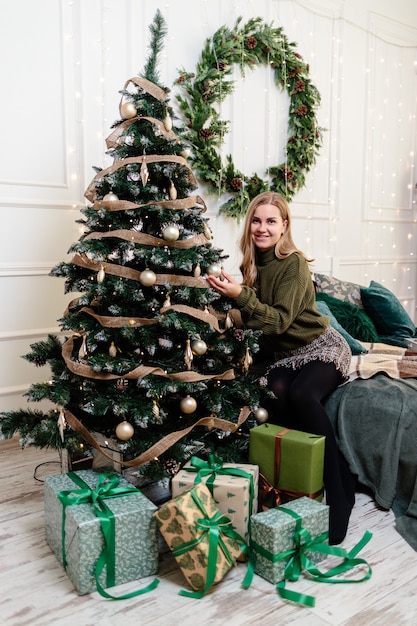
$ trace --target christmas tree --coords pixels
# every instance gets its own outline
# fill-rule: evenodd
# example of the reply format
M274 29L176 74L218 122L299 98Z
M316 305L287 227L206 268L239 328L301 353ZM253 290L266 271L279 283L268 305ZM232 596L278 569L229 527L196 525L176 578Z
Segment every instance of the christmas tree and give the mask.
M169 99L169 90L158 83L157 60L167 28L159 10L151 25L150 53L142 74L128 80L121 92L120 115L105 143L114 163L105 169L95 168L95 175L85 194L89 204L81 210L84 235L70 248L73 258L54 267L50 275L65 278L66 292L78 293L59 321L66 338L49 335L46 340L34 344L24 358L38 366L50 365L51 379L31 386L26 395L31 402L50 400L54 407L47 412L31 409L6 412L0 416L1 430L7 438L19 431L23 445L30 443L40 447L66 448L73 453L100 444L97 435L115 441L126 465L137 466L142 474L155 481L174 473L193 454L215 454L225 461L241 462L247 459L248 429L266 416L261 401L265 392L251 373L252 354L258 350L258 333L234 327L230 310L233 304L210 288L204 277L207 273L219 274L225 258L222 251L213 247L203 199L194 193L198 183L187 161L189 147L181 138L182 130Z

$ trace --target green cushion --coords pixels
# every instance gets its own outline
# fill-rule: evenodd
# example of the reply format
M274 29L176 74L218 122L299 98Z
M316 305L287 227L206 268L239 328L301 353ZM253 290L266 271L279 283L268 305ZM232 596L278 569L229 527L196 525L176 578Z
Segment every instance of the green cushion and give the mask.
M330 325L336 330L344 337L348 344L350 348L353 355L357 355L359 354L366 353L367 349L356 339L349 334L338 321L331 311L326 303L322 301L316 301L317 308L321 314L330 317Z
M416 326L399 300L390 290L375 281L371 281L370 286L366 288L361 288L361 296L364 308L366 312L372 319L379 334L380 335L398 337L413 337L416 332Z
M379 337L372 319L360 308L350 303L332 297L327 294L318 292L316 296L317 301L324 301L343 328L353 337L360 341L369 342L379 342Z

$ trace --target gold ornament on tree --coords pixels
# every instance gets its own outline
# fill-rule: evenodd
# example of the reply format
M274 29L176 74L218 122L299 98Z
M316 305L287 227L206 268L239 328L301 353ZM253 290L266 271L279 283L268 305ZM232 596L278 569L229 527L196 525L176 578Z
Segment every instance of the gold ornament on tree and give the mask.
M221 276L222 268L217 264L212 264L207 267L207 274L210 275L217 277L219 277Z
M257 407L253 412L256 420L258 424L260 424L264 423L268 420L269 416L268 412L265 408L261 407Z
M211 230L207 224L208 223L204 223L204 236L205 236L207 240L211 240L212 236Z
M166 226L163 231L163 238L167 241L174 241L178 240L179 236L179 229L175 224L171 224L171 225Z
M116 357L117 355L117 348L112 340L110 347L109 348L109 355L112 357Z
M171 116L168 111L163 121L163 125L164 124L166 130L169 131L172 129L173 124Z
M143 155L143 157L140 170L140 174L141 180L143 187L145 187L149 179L149 170L147 166L146 159L146 155L144 150Z
M158 419L160 415L160 409L157 401L155 400L153 400L152 413L155 418Z
M156 274L151 270L147 269L143 271L142 271L140 275L139 280L142 285L146 287L149 287L154 285L156 281Z
M171 306L170 294L168 293L167 292L166 298L163 304L163 308L166 308Z
M60 434L61 441L64 442L64 431L66 427L66 423L65 416L63 408L61 408L59 414L57 422L58 429Z
M184 354L184 361L188 370L190 370L192 366L193 358L193 353L191 348L190 341L191 340L187 339Z
M105 276L105 268L103 264L102 264L97 274L97 281L100 285L101 284L104 282Z
M103 197L103 201L109 202L107 201L114 202L115 202L119 200L118 196L114 193L113 192L109 192Z
M177 198L177 190L173 182L174 181L170 181L169 194L170 199L172 200L176 200Z
M246 347L246 350L245 355L241 361L242 371L246 375L249 370L249 369L253 362L253 359L250 353L250 349Z
M225 328L228 329L232 328L233 326L233 321L229 313L230 312L228 312L225 319Z
M188 395L180 401L180 408L182 412L186 414L190 414L194 413L197 407L197 403L195 399L192 396Z
M193 273L194 277L196 277L197 278L201 276L201 268L200 263L197 263L194 269Z
M82 342L81 346L80 346L78 354L78 358L81 360L84 359L87 354L86 337L86 335L83 335Z
M120 113L123 119L131 119L137 116L137 110L135 106L132 102L124 102L120 107Z
M206 343L200 338L199 338L195 340L194 340L191 345L192 353L197 356L201 356L205 354L206 353L208 348Z
M117 438L123 441L124 441L130 440L134 433L134 429L132 425L128 421L124 420L117 425L115 431Z

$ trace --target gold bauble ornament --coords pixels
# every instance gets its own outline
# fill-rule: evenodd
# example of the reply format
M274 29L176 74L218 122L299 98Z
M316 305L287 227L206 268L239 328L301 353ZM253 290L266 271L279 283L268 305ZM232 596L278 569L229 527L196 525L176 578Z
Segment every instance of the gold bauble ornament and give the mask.
M205 354L208 348L206 343L201 339L200 338L195 340L191 343L191 347L193 354L197 356L201 356Z
M212 275L216 277L219 277L221 274L222 269L221 268L219 265L215 264L212 264L207 267L207 273L208 275Z
M155 284L156 280L156 274L151 270L147 269L143 271L142 271L139 278L141 284L146 287L149 287Z
M128 421L124 420L124 421L118 424L115 430L115 433L118 439L125 441L129 440L133 435L134 433L134 429L133 427Z
M269 417L268 411L265 408L261 407L257 407L259 408L254 409L253 413L258 424L266 423Z
M103 197L103 201L106 201L115 202L119 200L118 196L114 193L113 192L109 192Z
M197 403L195 399L191 396L188 395L180 401L180 408L183 413L188 414L194 413L197 407Z
M190 149L186 148L180 152L180 154L181 156L186 159L190 156Z
M135 106L132 102L124 102L120 107L120 112L121 116L125 119L129 119L133 118L138 115L137 114L137 110Z
M179 230L177 226L175 225L169 225L164 228L163 232L163 236L164 240L169 241L176 241L179 237Z

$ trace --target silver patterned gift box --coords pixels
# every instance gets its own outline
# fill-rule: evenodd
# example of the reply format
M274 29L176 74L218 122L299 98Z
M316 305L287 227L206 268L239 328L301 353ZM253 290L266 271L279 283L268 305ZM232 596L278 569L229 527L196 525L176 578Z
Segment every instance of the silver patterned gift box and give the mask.
M106 504L114 515L115 521L115 569L114 584L118 585L156 574L158 567L158 530L153 514L158 508L138 490L131 495L123 495L105 499ZM104 547L104 540L100 522L91 503L66 505L64 534L65 542L66 572L80 595L90 593L96 589L95 567ZM58 496L61 491L79 490L80 486L71 479L71 474L60 474L46 477L44 485L44 500L46 539L59 561L63 564L62 533L63 506ZM100 474L90 469L74 472L89 487L94 489ZM128 487L131 491L133 485L118 475L119 487ZM106 587L106 566L99 578L100 586Z
M277 556L296 547L295 539L296 517L301 518L301 527L309 532L311 539L315 539L328 532L329 522L329 507L319 501L306 497L302 497L286 504L251 516L251 536L250 541L251 555L256 573L274 584L284 579L285 566L289 559L277 560ZM326 558L326 554L307 550L306 555L312 563L318 563ZM288 509L294 513L295 517L284 511ZM322 541L327 543L327 537Z

